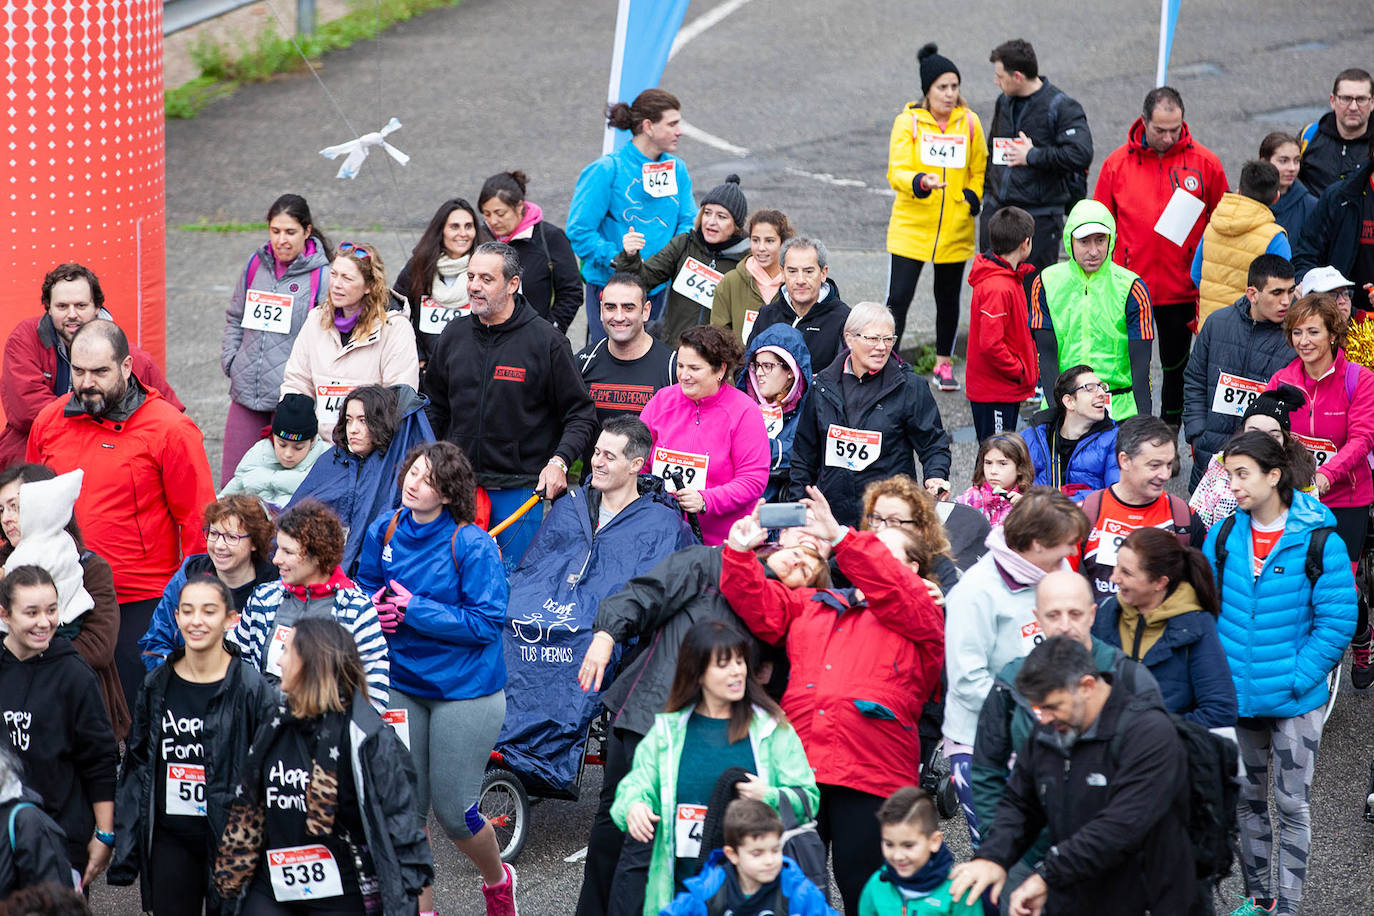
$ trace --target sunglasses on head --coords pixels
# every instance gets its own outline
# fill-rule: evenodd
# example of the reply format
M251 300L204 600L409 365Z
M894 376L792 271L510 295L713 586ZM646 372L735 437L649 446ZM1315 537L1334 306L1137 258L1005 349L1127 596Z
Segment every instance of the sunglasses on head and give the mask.
M368 258L371 256L371 252L365 247L345 240L340 242L337 247L337 253L344 255L351 254L361 259Z

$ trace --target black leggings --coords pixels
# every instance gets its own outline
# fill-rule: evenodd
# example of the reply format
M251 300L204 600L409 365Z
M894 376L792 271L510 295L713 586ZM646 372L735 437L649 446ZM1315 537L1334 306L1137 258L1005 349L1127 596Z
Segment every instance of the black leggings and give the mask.
M119 604L120 622L114 656L117 671L129 710L135 709L137 699L147 671L142 662L139 640L147 631L154 611L160 599L153 598Z
M1196 305L1192 303L1170 305L1154 305L1153 313L1158 342L1158 350L1162 373L1160 417L1166 422L1176 426L1181 425L1183 408L1183 376L1187 365L1192 336L1188 326L1196 316Z
M936 304L936 353L941 356L952 356L960 315L960 297L965 261L953 263L934 263L934 296ZM886 304L894 316L895 328L899 347L905 328L907 316L924 263L891 253L888 292Z
M1364 506L1331 509L1336 521L1336 532L1342 539L1352 563L1357 563L1363 551L1369 522L1369 507ZM1368 600L1358 600L1357 605L1358 610L1355 637L1357 642L1369 627L1369 613ZM1367 599L1372 596L1363 596Z
M830 848L834 879L839 890L846 914L857 914L859 900L865 883L883 864L880 826L875 815L885 798L845 787L822 784L820 788L820 803L817 832Z
M628 844L642 845L619 830L609 815L618 784L630 770L641 735L627 730L610 728L608 736L598 808L589 834L583 881L576 909L577 916L604 916L610 911L611 891L623 847Z
M364 905L362 895L355 893L317 901L284 903L277 902L267 880L255 879L244 897L239 916L364 916Z
M151 904L153 916L200 916L207 900L210 869L210 849L208 836L196 841L174 835L165 830L155 829L150 854L148 872L151 894ZM217 907L211 906L211 912L217 911Z

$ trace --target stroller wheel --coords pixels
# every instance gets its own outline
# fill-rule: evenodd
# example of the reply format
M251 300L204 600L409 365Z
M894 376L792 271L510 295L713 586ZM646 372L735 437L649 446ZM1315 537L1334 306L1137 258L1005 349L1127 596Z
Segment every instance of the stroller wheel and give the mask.
M528 835L530 812L530 804L527 792L519 779L507 770L490 767L485 773L478 802L479 811L490 823L495 833L502 860L508 863L514 862L522 850Z
M948 775L942 775L935 798L937 810L942 819L950 819L960 812L960 807L952 778Z

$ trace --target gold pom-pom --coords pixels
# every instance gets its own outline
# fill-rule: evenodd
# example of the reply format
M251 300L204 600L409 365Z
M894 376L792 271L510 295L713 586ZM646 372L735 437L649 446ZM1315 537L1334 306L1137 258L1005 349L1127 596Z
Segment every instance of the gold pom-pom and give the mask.
M1352 323L1348 332L1345 354L1347 359L1365 366L1374 370L1374 319Z

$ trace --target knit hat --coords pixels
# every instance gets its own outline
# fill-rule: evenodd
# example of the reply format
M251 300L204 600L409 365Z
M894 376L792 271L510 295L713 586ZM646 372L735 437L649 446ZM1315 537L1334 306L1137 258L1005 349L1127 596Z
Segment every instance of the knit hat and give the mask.
M1242 421L1256 415L1271 417L1277 421L1285 432L1291 432L1290 412L1302 407L1306 399L1301 389L1289 384L1281 384L1277 390L1264 392L1257 396L1245 412Z
M318 424L313 399L306 395L297 393L289 393L283 396L276 409L272 423L272 434L287 441L305 441L314 437L318 431Z
M712 204L724 207L730 214L738 229L742 232L747 219L748 209L746 198L740 187L740 177L736 174L729 174L724 183L713 188L701 201L701 207Z
M923 96L929 93L930 88L939 77L947 73L953 73L962 80L958 69L951 60L939 54L937 44L932 42L925 45L919 50L917 55L922 92Z

